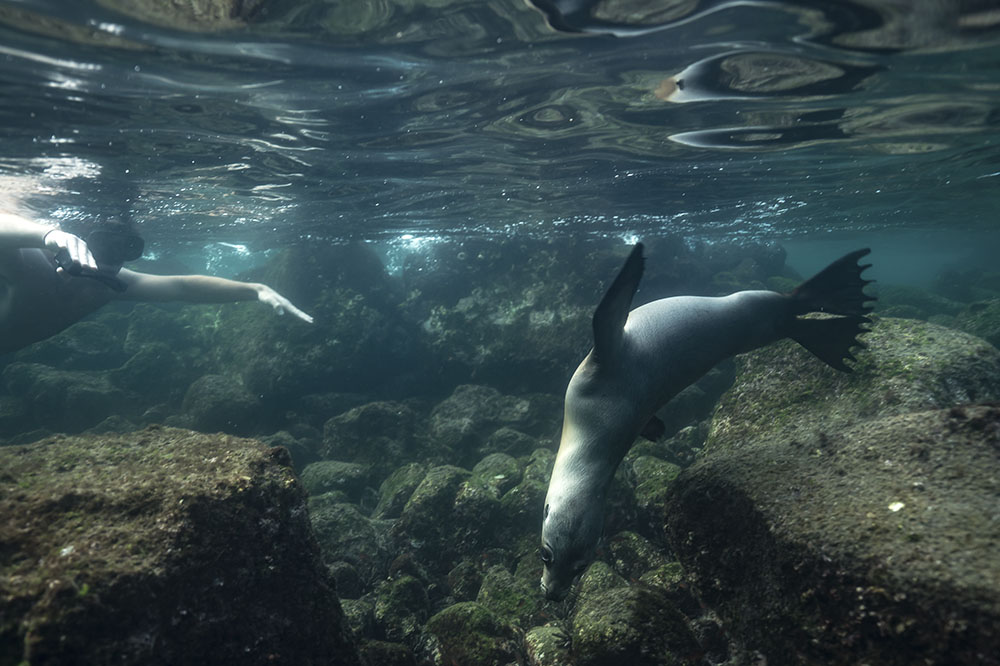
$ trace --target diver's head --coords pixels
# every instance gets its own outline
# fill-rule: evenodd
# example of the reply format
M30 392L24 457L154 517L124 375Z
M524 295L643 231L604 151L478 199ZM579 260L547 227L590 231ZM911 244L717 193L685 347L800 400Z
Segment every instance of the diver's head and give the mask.
M544 567L540 588L547 599L559 601L566 597L576 579L583 573L594 558L603 527L603 504L568 502L556 504L546 502L540 554Z
M141 257L144 247L144 241L138 234L133 231L130 225L120 223L105 224L90 232L86 238L87 245L96 260L101 271L116 274L125 262L135 260Z

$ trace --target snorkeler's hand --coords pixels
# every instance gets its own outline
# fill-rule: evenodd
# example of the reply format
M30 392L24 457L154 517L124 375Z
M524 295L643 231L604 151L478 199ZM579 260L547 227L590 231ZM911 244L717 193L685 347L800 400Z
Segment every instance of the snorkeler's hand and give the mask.
M58 229L54 229L46 233L43 240L46 248L50 250L57 256L58 265L57 272L63 273L67 271L71 274L79 273L81 269L98 270L97 262L84 240L74 235Z
M308 323L313 323L313 317L294 306L290 301L266 285L259 285L258 290L258 298L261 302L272 306L279 315L283 315L287 312L299 318Z

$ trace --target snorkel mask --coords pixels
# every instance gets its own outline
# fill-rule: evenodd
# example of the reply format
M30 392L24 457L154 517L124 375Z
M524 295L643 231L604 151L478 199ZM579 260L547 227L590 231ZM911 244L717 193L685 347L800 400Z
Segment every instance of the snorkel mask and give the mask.
M144 247L144 241L140 236L129 230L118 230L98 229L91 232L86 239L87 244L97 262L101 271L117 274L125 262L135 260L141 257Z

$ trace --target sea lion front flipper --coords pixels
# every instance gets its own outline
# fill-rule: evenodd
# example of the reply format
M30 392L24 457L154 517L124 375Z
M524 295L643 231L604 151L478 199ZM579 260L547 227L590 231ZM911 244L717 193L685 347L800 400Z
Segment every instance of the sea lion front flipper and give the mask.
M642 276L644 266L643 247L642 243L637 243L613 282L596 308L593 318L594 346L592 360L598 364L611 361L616 355L621 344L624 326L631 308L631 303Z

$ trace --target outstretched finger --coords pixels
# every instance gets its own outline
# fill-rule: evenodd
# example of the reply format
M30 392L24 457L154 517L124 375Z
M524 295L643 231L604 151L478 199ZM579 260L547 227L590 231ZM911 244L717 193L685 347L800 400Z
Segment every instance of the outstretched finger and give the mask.
M303 311L299 309L290 303L288 303L286 307L290 313L307 323L313 323L313 317L309 315Z

